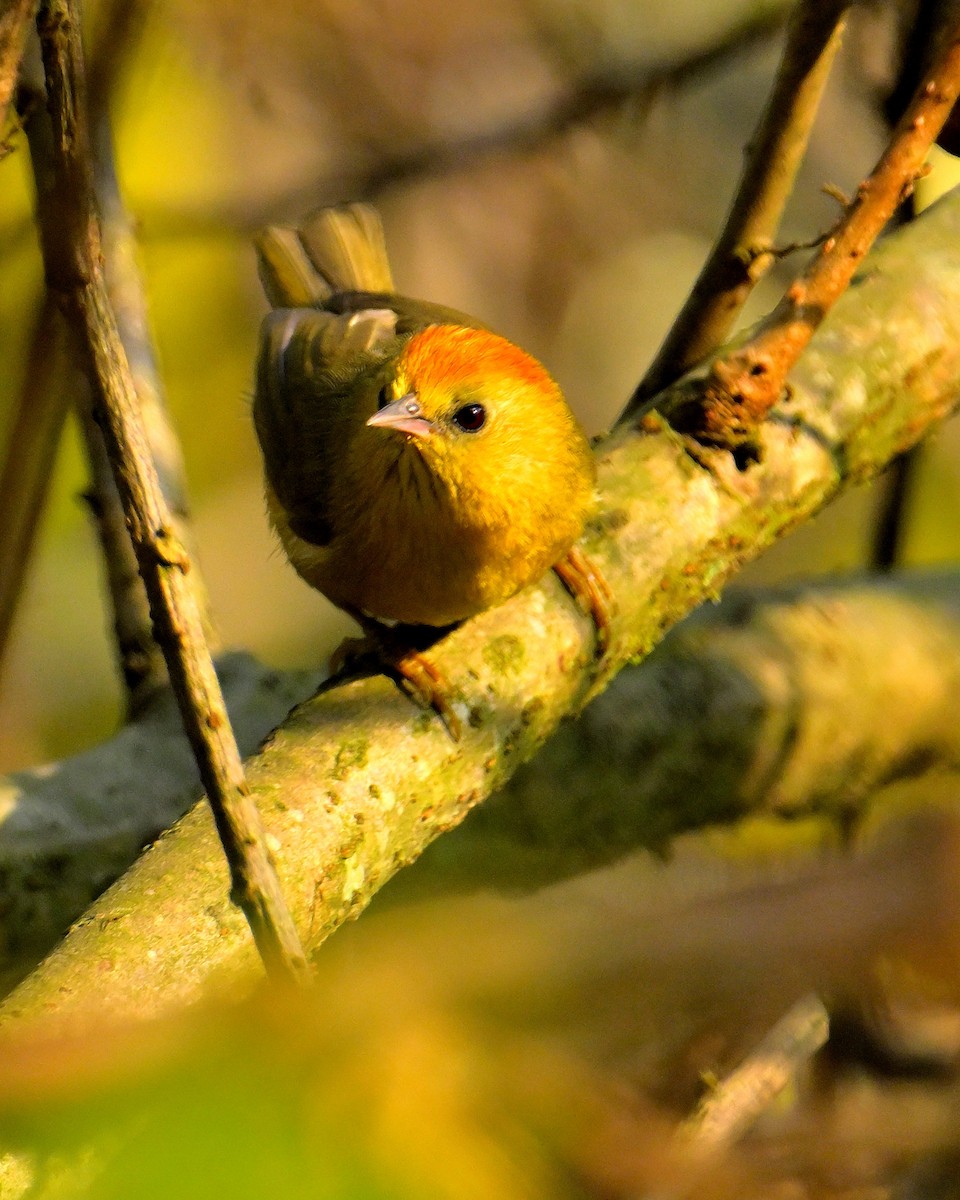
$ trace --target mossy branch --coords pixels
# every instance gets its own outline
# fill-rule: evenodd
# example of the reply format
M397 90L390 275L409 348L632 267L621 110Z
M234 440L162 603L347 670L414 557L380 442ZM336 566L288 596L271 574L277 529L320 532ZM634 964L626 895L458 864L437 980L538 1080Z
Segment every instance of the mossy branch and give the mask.
M432 842L414 868L398 873L389 888L394 901L487 888L528 891L579 874L645 848L660 852L679 834L759 813L821 816L842 833L883 785L934 768L960 768L960 728L951 716L960 706L960 580L955 572L835 580L791 589L739 591L687 619L641 666L627 668L577 722L565 722L537 756L449 834ZM166 692L108 742L61 763L0 781L0 802L7 814L0 828L0 979L11 985L25 974L140 851L196 803L200 788L171 694ZM219 666L221 679L241 748L248 754L318 683L311 673L273 672L244 655L232 655ZM189 885L176 923L188 941L194 916ZM190 875L174 848L168 887ZM92 911L100 916L115 910L116 901L106 897ZM90 922L89 945L101 940ZM308 867L291 861L291 873Z
M842 488L868 478L950 412L960 398L960 195L947 199L876 252L858 287L843 298L794 373L791 398L762 425L763 459L740 472L729 453L716 452L705 468L655 417L639 432L622 429L597 448L605 513L586 543L618 597L619 613L608 671L653 648L668 627L705 598L711 598L740 565L830 501ZM331 686L294 711L250 768L248 777L270 832L294 914L314 945L364 906L383 883L511 776L568 714L578 710L607 683L594 677L591 626L551 577L502 607L465 624L432 650L455 691L466 734L456 746L433 716L421 713L383 676ZM70 1014L91 1003L139 1013L194 998L206 982L248 971L252 963L242 924L225 901L225 874L208 814L201 806L150 849L70 934L59 951L8 1000L6 1016L47 1008ZM107 986L100 964L112 964Z

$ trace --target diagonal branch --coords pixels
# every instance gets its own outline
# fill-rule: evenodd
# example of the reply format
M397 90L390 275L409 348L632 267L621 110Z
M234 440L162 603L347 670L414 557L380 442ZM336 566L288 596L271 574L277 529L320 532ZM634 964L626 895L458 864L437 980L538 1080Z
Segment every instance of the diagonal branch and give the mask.
M645 850L661 851L680 834L761 814L818 816L840 836L892 781L960 769L960 726L952 719L960 704L960 573L919 571L874 578L861 576L824 580L788 589L739 589L681 623L643 665L625 670L576 722L565 722L540 753L447 835L432 842L414 868L396 876L388 888L393 901L478 890L531 891ZM56 764L0 779L0 792L10 809L0 828L0 991L28 973L107 885L134 862L142 847L180 818L198 799L195 770L170 691L156 695L144 715L103 744ZM320 679L305 672L275 672L238 653L217 665L239 743L251 755L289 710L315 692ZM186 921L194 914L188 883L180 904ZM220 925L220 911L207 908L203 917ZM194 987L188 973L177 986ZM183 864L173 877L189 879ZM94 911L109 911L107 898Z
M726 338L754 286L772 264L771 245L800 164L840 40L850 0L802 0L795 10L774 84L758 126L746 150L744 170L725 225L670 332L626 408L624 418L634 417L648 406L647 402L698 362L717 351Z
M114 163L113 142L104 95L102 103L90 111L93 128L92 158L95 194L100 223L105 282L124 352L129 364L150 453L171 518L173 533L195 561L196 547L189 518L185 470L179 443L171 426L149 331L146 298L137 262L137 249L132 224L122 201ZM154 635L148 605L100 430L86 405L80 415L93 482L92 500L106 567L120 666L127 690L127 713L131 718L140 714L148 697L167 680L166 667ZM208 644L214 651L218 640L210 617L202 574L195 570L192 579Z
M705 1167L716 1163L722 1153L738 1141L770 1106L826 1042L829 1034L829 1017L822 1001L814 993L802 996L764 1037L746 1060L711 1091L678 1131L674 1147L687 1165L696 1164Z
M719 588L741 565L849 486L867 479L949 413L960 400L960 195L945 200L877 251L859 288L845 296L795 371L791 404L763 425L763 461L718 478L690 459L671 433L620 429L598 447L599 481L605 508L586 547L600 564L620 606L610 655L611 669L648 652L672 624ZM512 775L570 713L577 711L604 683L593 678L592 626L565 597L559 583L549 578L499 608L466 623L431 652L453 688L466 734L458 745L382 676L328 688L294 711L249 770L251 785L261 797L296 915L315 944L363 908L388 879ZM111 962L108 1004L118 1011L144 1014L196 999L213 972L219 980L250 974L249 939L223 903L223 872L209 812L201 805L151 848L73 929L62 947L7 1000L5 1018L45 1009L67 1015L104 1000L103 960ZM688 784L687 813L694 819L701 792ZM951 730L950 706L941 705Z
M960 24L955 22L933 67L901 119L873 172L860 186L843 219L771 313L760 324L745 345L712 364L701 399L666 414L677 429L709 445L725 447L751 446L758 426L783 393L788 374L824 318L847 287L855 271L880 231L913 187L930 148L951 111L960 89Z
M77 337L94 393L94 410L102 429L150 603L151 613L184 722L211 804L230 867L234 895L247 916L258 947L269 968L302 979L307 968L299 940L276 879L256 806L251 800L219 686L205 642L199 608L189 575L190 561L171 530L171 518L150 457L130 370L122 347L103 278L99 227L95 207L79 25L73 0L43 0L38 19L47 83L48 103L54 127L54 169L60 221L42 223L42 246L47 283Z

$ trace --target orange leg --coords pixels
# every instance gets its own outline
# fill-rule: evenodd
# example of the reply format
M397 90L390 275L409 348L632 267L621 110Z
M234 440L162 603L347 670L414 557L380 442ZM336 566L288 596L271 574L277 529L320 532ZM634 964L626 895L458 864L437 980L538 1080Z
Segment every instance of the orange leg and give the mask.
M461 721L449 703L450 686L442 672L430 661L422 650L411 644L417 635L426 635L431 645L449 630L406 626L388 627L361 614L351 613L366 634L363 638L346 638L331 658L331 672L336 673L344 669L356 669L371 661L394 677L406 693L424 707L432 708L444 723L453 741L459 741L462 733Z
M609 648L613 613L615 609L613 598L603 574L577 546L573 546L552 568L584 613L591 616L596 630L596 655L601 659Z

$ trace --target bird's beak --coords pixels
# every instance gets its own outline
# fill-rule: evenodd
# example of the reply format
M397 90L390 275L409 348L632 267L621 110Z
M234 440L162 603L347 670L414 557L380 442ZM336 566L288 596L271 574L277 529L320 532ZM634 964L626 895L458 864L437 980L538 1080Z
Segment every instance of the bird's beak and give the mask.
M410 393L383 407L366 421L367 426L385 428L420 438L430 436L436 432L436 426L422 415L421 407L415 393Z

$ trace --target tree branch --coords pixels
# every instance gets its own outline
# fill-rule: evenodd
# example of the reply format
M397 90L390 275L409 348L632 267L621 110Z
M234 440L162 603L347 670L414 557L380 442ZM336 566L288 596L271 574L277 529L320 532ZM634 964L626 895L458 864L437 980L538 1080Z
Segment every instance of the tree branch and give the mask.
M757 814L817 815L845 830L885 783L929 770L960 767L960 728L950 717L960 706L960 581L955 573L918 573L884 580L848 579L788 590L738 592L700 611L667 637L642 667L626 669L577 722L565 722L540 753L455 829L429 846L414 868L400 873L389 886L393 900L487 888L528 891L591 870L645 848L661 852L676 835ZM188 810L200 791L172 697L166 692L110 741L61 763L0 781L7 816L0 826L0 980L20 979L107 885L134 861L141 848ZM315 690L317 679L308 673L277 673L236 654L223 661L219 672L241 748L250 754L291 708ZM194 913L188 895L182 896L183 921Z
M649 408L647 402L698 362L717 351L728 335L751 291L773 262L771 244L799 167L840 40L850 0L801 0L794 12L774 84L756 130L746 150L744 169L727 220L675 323L624 411L625 420Z
M800 999L766 1035L744 1063L714 1087L678 1132L676 1147L683 1158L703 1166L716 1159L739 1140L825 1043L829 1033L829 1017L821 1000L809 993Z
M198 550L190 521L185 469L177 434L172 428L150 338L146 298L137 262L137 249L132 226L121 198L115 168L112 137L106 107L92 111L94 185L100 222L105 281L118 332L130 368L145 434L161 491L169 510L173 534L195 564ZM110 465L99 429L88 417L83 422L88 454L100 507L97 514L108 574L121 668L127 687L128 715L136 715L151 694L166 681L167 673L162 653L154 637L149 608L130 543L122 506L110 473ZM192 582L207 643L212 652L220 644L211 617L202 572L193 570Z
M868 477L950 412L960 396L960 195L948 198L879 249L859 287L844 297L794 373L792 400L761 427L764 459L739 473L728 455L716 454L717 475L690 459L672 434L620 430L597 448L605 511L585 546L600 563L620 605L608 670L650 650L671 624L718 589L738 567L848 486ZM606 681L593 678L591 626L550 577L500 608L468 622L431 651L453 688L466 733L455 746L435 719L418 711L386 678L357 680L326 690L294 712L251 767L250 778L275 843L293 909L315 944L363 907L386 880L509 778L521 761L532 755L564 715L580 708ZM148 851L70 934L63 947L6 1002L7 1018L41 1007L67 1014L91 1002L141 1014L195 998L212 972L222 980L248 972L252 962L242 926L223 901L224 876L207 810L198 808ZM111 962L109 998L97 963ZM686 811L697 813L697 795L690 795Z
M953 25L938 59L893 133L892 138L871 175L861 185L838 226L774 309L758 326L746 344L712 363L701 398L694 404L670 409L669 418L677 429L709 445L751 447L755 428L782 395L787 376L815 331L844 290L878 234L913 187L928 152L950 112L960 89L960 25Z
M87 88L94 195L99 222L105 284L123 349L129 365L151 458L170 514L174 534L195 564L198 552L190 525L184 464L179 443L170 422L150 336L146 297L137 262L137 246L132 225L122 199L116 170L109 104L143 31L148 5L144 0L109 0L101 14L102 28L91 61ZM127 716L136 716L153 693L167 681L166 662L154 636L149 605L103 439L88 402L78 406L92 482L88 497L97 526L106 570L120 670L127 690ZM210 616L202 573L194 568L192 579L209 648L214 652L219 643Z
M79 27L72 0L42 0L38 20L54 134L54 166L60 221L42 223L42 245L47 283L76 334L87 361L96 414L105 438L148 597L153 620L230 867L233 893L246 915L267 967L300 978L307 969L296 931L284 902L270 859L257 809L250 797L218 683L204 641L200 610L188 576L190 562L171 529L171 518L151 462L133 383L104 284L85 107L83 62Z
M90 477L85 496L99 538L112 610L118 665L127 688L128 712L135 712L139 703L166 680L166 666L153 634L149 607L101 432L93 414L89 381L76 367L66 378L50 378L55 365L64 368L62 339L47 347L48 360L30 362L0 481L0 513L11 511L13 520L0 522L0 553L11 569L0 576L0 647L6 642L46 493L66 412L73 406L85 444ZM55 246L61 217L61 202L56 175L56 153L53 125L46 108L42 77L28 70L19 90L35 186L35 215L42 240ZM121 289L128 309L130 287L117 288L117 255L132 252L117 229L116 211L110 207L104 227L104 271L114 296ZM42 309L51 327L45 339L48 343L64 329L49 289ZM127 319L119 330L125 351L140 349L137 322ZM97 156L98 175L103 176L102 154Z

